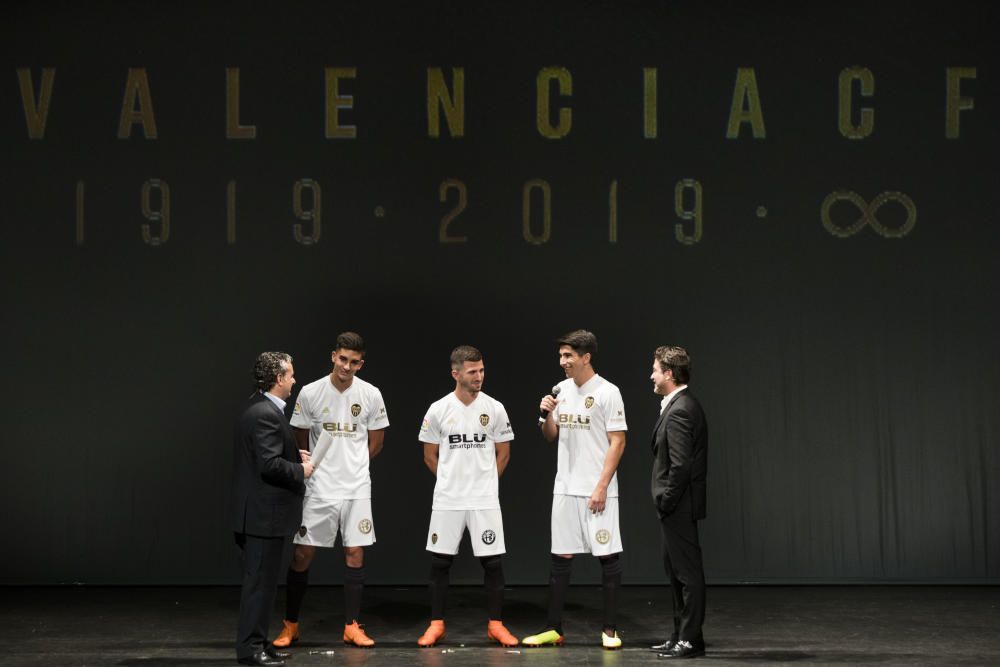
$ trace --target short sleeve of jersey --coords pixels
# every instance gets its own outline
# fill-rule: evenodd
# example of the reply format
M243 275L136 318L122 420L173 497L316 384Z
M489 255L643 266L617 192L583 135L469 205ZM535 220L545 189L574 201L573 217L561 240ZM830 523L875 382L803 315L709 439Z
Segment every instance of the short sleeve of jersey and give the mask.
M372 387L372 396L371 409L367 418L366 426L368 430L378 430L383 429L389 426L389 422L383 398L379 389Z
M309 429L311 426L311 413L309 401L309 395L304 389L298 395L290 421L291 426L303 429Z
M623 401L620 391L617 387L613 387L606 395L604 400L605 422L606 432L627 431L627 426Z
M419 442L424 443L439 444L441 436L439 427L436 420L433 410L429 410L422 422L418 437Z
M514 437L513 431L506 411L503 405L499 402L495 402L495 410L493 423L493 427L489 436L495 443L503 443L512 441Z

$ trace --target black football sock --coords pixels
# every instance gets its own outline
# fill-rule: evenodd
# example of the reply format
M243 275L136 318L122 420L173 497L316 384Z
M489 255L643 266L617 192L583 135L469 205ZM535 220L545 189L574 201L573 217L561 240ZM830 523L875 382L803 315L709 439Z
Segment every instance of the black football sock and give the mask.
M361 602L365 578L365 571L364 566L356 568L347 566L345 570L344 585L344 609L345 625L349 625L360 619L360 614Z
M429 585L431 600L431 620L443 620L446 610L446 600L449 583L450 571L454 556L445 554L432 553Z
M308 569L301 572L289 568L286 581L286 607L285 620L292 622L298 622L299 615L308 583Z
M616 628L616 617L618 594L621 587L622 573L623 569L618 554L600 559L602 570L602 585L604 601L604 630L609 636L613 636Z
M479 558L484 570L484 586L486 590L489 620L502 620L502 612L505 580L500 555Z
M547 626L557 631L560 635L564 634L562 628L562 616L567 589L569 584L572 566L572 558L566 558L553 554L551 561L548 617Z

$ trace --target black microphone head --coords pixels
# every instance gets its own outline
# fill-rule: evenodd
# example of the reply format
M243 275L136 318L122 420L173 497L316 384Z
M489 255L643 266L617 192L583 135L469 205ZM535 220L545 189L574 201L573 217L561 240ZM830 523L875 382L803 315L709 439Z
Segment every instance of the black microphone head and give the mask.
M560 393L561 392L561 388L558 384L552 387L551 395L556 398Z

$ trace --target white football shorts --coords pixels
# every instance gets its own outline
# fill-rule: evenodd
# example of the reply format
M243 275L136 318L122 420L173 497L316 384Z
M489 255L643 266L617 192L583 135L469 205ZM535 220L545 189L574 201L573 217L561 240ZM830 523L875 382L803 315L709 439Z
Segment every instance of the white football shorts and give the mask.
M619 524L619 505L617 496L607 498L604 511L594 514L587 506L590 497L561 495L557 494L553 496L551 519L551 553L564 555L582 553L590 553L595 556L605 556L623 552Z
M309 496L304 499L302 525L294 537L293 543L321 547L334 547L339 530L343 547L358 547L369 546L376 542L372 515L370 498L354 499L330 500Z
M432 510L426 550L437 553L456 555L464 532L468 529L474 555L480 557L505 554L505 546L501 509L483 509L481 510Z

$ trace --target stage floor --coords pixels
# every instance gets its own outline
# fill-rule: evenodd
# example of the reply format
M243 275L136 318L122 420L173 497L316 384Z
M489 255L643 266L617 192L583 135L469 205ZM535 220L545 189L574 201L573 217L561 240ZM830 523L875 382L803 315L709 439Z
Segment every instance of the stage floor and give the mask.
M823 587L709 587L706 626L707 656L700 660L715 665L796 663L801 664L1000 665L1000 587L831 586ZM624 587L617 624L625 647L615 653L600 649L601 593L597 586L571 587L565 617L566 645L560 648L508 649L486 643L485 595L480 587L451 587L446 642L428 650L414 645L427 623L427 597L425 588L368 587L363 611L364 621L378 647L367 650L344 646L340 641L342 600L341 588L314 586L308 592L301 619L302 639L294 648L290 666L331 665L465 667L473 665L501 666L575 664L619 667L663 663L647 646L663 640L671 607L663 587ZM4 638L1 662L16 665L202 665L235 664L233 644L239 592L236 587L120 588L83 587L49 588L12 587L4 589L0 609L0 635ZM540 630L545 619L545 587L514 587L506 592L505 624L518 637ZM279 628L284 594L281 588L272 623L272 634ZM332 656L309 653L333 650Z

